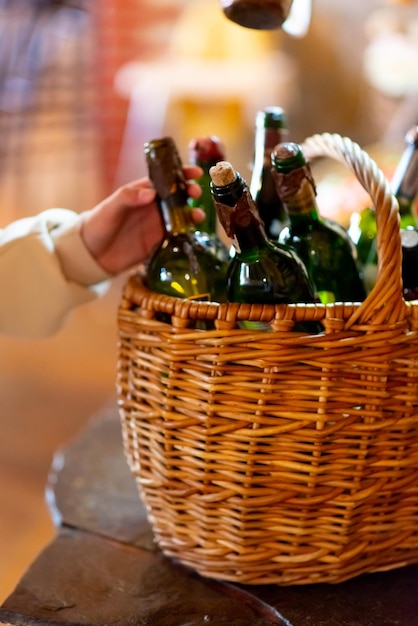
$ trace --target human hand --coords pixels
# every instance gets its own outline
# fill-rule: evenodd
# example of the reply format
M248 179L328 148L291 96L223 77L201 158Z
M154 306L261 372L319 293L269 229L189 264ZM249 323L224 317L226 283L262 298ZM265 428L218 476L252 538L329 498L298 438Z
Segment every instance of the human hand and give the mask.
M88 250L104 270L111 274L117 274L143 261L163 236L163 230L157 206L155 200L156 193L149 178L144 177L121 187L91 210L82 213L81 236ZM201 194L201 187L192 180L202 176L202 170L195 166L185 166L183 170L185 177L188 182L188 192L191 198L198 198ZM192 217L196 224L204 220L204 212L200 209L192 209Z

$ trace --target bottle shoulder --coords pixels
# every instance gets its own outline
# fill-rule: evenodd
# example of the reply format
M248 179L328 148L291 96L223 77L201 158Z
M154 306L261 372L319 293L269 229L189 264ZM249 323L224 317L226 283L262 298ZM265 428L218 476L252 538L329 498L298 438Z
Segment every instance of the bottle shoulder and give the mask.
M213 255L220 261L226 263L229 261L230 255L229 250L227 247L216 233L208 233L204 231L197 230L194 235L196 242Z
M266 238L260 245L244 250L236 251L233 257L235 259L239 262L244 262L258 261L261 259L274 259L278 258L290 262L300 263L301 262L296 253L289 245L282 241L274 241L268 238Z
M285 277L289 284L293 281L299 284L298 288L308 294L313 295L314 290L312 285L305 265L295 250L279 242L276 243L268 240L262 248L254 249L252 251L238 252L229 262L229 273L237 270L241 271L244 265L249 273L253 272L263 274L271 279L276 279L280 282Z
M346 229L337 222L329 219L320 217L318 220L300 221L294 224L289 224L283 228L279 236L279 241L284 242L289 242L293 240L306 240L311 241L312 245L321 244L326 244L341 248L346 248L352 252L355 247Z
M243 260L236 256L230 261L227 274L228 294L228 300L233 301L252 303L269 303L316 302L315 290L306 272L304 265L296 262L290 257L279 255L269 255L265 254L256 259L248 260Z
M193 243L194 233L185 231L187 232L167 232L164 237L159 246L155 249L155 253L159 249L165 249L172 246L179 245L186 243Z
M180 233L167 233L160 245L156 247L150 257L150 265L156 257L163 257L170 260L170 257L177 258L181 256L189 258L195 256L199 257L199 259L203 259L207 264L219 262L214 255L211 247L205 244L204 240L200 241L195 232L184 232Z

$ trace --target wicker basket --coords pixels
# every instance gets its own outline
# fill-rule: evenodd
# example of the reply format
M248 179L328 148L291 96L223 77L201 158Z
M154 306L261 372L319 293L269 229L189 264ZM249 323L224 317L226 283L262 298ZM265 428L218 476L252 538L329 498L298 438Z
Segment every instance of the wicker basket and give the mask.
M119 311L118 392L125 452L148 512L155 539L162 551L206 576L248 584L301 584L342 581L357 575L418 562L418 303L405 303L402 294L398 206L380 169L358 145L338 135L322 134L307 139L302 147L307 157L327 156L346 163L369 193L377 210L379 269L376 287L363 303L262 306L195 302L158 295L147 291L136 276L127 281ZM321 320L326 331L318 336L291 332L295 322L307 319ZM237 321L245 319L271 321L273 332L254 332L237 328ZM187 327L197 319L214 320L215 329L205 331ZM171 316L171 325L155 319L160 311Z

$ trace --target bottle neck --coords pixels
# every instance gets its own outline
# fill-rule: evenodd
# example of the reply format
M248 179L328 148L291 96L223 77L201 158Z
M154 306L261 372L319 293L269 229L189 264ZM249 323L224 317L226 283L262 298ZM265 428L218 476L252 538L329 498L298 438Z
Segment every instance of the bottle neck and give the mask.
M186 192L182 188L178 188L165 198L160 198L157 194L157 204L159 207L164 227L166 232L174 235L187 233L194 229L187 203L188 197Z
M282 128L273 128L257 127L255 137L253 170L250 185L250 191L252 196L256 201L258 192L259 192L263 183L263 178L271 178L271 157L273 149L277 144L282 142L287 131Z
M401 158L392 180L392 190L398 201L401 218L413 215L414 200L418 193L418 147L414 144L409 144L404 151Z
M263 226L254 215L254 219L249 220L246 224L235 223L235 231L234 235L231 239L236 251L237 255L242 258L255 257L259 256L260 250L266 249L268 246L266 235Z
M153 140L145 144L145 152L148 169L149 177L153 184L156 191L156 201L159 208L162 220L166 233L176 234L189 232L192 228L191 216L188 210L188 201L187 184L184 178L181 159L175 143L171 137L165 137L160 139Z
M211 187L216 207L220 221L227 235L231 239L236 250L239 255L256 253L259 249L267 247L268 243L262 221L261 221L255 204L245 182L237 172L235 180L230 184L220 187L213 185Z
M202 168L203 172L202 176L197 181L201 188L202 194L198 200L192 202L192 206L199 206L205 211L205 218L200 224L199 222L198 230L206 233L210 235L216 235L216 211L210 187L211 179L209 172L209 170L217 161L206 162L198 161L195 164Z
M196 182L200 185L202 193L198 199L189 199L190 206L203 208L205 214L205 218L198 226L199 231L210 235L211 237L216 236L217 232L216 212L210 186L211 178L209 171L217 163L225 160L225 150L223 142L216 135L207 135L194 138L189 143L189 163L198 166L202 169L203 174Z
M315 185L308 166L304 166L287 173L280 173L274 170L273 175L276 187L276 191L284 206L288 214L291 224L294 224L309 220L314 221L319 221L319 216L318 207L316 199L316 192Z

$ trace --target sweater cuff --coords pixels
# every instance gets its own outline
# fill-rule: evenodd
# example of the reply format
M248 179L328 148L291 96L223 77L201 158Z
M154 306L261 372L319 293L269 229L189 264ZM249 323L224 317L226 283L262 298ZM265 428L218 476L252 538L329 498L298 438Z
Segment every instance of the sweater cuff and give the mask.
M64 224L54 229L51 233L54 242L54 246L63 272L67 280L74 282L87 287L112 279L112 275L105 272L90 253L83 242L81 235L81 219L78 215L77 218L72 224Z

